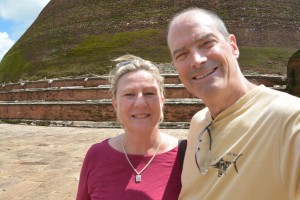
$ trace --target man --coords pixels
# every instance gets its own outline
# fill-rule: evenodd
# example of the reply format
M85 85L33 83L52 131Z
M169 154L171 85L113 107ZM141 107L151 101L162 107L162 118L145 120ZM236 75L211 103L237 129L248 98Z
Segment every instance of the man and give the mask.
M222 20L215 14L207 10L194 8L183 11L173 18L169 26L168 35L168 44L172 59L181 80L185 87L204 102L207 107L196 113L191 121L182 176L182 188L179 199L210 199L214 200L219 199L225 200L230 199L273 199L300 199L300 99L284 93L267 88L262 85L257 86L248 81L243 75L238 64L239 51L234 34L229 34Z

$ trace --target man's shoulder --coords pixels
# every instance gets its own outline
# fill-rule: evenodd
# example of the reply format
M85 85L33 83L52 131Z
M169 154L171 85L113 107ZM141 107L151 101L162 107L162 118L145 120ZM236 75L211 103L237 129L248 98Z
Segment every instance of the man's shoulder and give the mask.
M274 90L275 89L266 88L265 90L265 94L270 96L268 97L272 99L272 103L276 104L276 103L281 105L282 107L289 106L297 107L300 103L300 98L292 95L285 92Z
M210 113L208 108L206 107L196 113L192 118L192 122L202 121L208 117L210 117Z

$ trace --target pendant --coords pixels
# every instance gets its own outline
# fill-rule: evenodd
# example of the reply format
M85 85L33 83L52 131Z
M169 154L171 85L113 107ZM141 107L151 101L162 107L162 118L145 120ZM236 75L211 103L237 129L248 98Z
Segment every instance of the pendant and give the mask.
M135 179L136 183L142 182L141 181L141 175L139 174L138 173L135 177Z

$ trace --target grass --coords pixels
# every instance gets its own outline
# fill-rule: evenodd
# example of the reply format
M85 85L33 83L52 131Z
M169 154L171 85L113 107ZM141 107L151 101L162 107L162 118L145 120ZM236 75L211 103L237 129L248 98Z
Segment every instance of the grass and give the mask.
M105 34L97 36L92 36L83 41L79 45L74 48L70 49L67 53L66 58L71 59L77 58L80 56L84 57L88 56L89 59L96 60L102 60L102 66L106 64L109 65L109 60L125 52L146 49L154 45L155 39L154 41L155 36L160 34L160 30L148 29L142 29L144 30L139 30L128 32L117 33L112 35L110 34ZM145 47L145 43L148 43L148 46Z
M111 60L124 54L129 53L148 59L160 62L163 60L171 61L168 57L168 53L166 45L159 45L155 42L162 33L160 30L150 29L145 29L141 30L138 30L113 34L106 34L90 36L82 41L77 45L66 52L57 54L55 59L47 61L43 66L35 69L35 73L28 73L27 80L41 78L45 77L50 78L55 77L72 76L90 74L95 74L99 75L108 73L114 63L111 62ZM39 66L39 62L34 65Z
M243 46L245 47L240 47L240 53L239 62L241 67L243 71L251 73L266 74L273 74L286 75L286 71L289 58L296 52L296 49L280 48L255 47L247 47Z
M0 81L3 82L17 82L22 75L22 73L28 64L24 58L22 52L21 54L20 50L18 50L11 52L12 53L6 55L6 59L2 61L1 62L0 64L4 66L6 65L9 66L13 66L15 67L11 67L1 68L0 73ZM8 59L11 57L13 59Z
M66 51L59 51L47 58L47 62L41 62L29 63L25 57L27 55L18 50L9 52L11 53L6 56L10 56L14 59L5 59L0 65L15 66L8 68L1 68L0 75L0 82L16 82L20 79L27 80L36 80L45 78L51 78L71 76L76 76L92 74L100 75L108 73L114 63L111 62L112 59L127 53L130 53L158 63L170 63L171 59L169 53L166 43L157 44L157 41L162 41L161 38L165 36L163 31L158 29L142 29L112 34L106 34L89 36L76 45ZM291 56L296 52L296 49L278 48L254 47L241 46L239 62L242 70L245 74L253 73L264 74L274 74L285 75L288 61ZM56 44L61 41L55 41Z

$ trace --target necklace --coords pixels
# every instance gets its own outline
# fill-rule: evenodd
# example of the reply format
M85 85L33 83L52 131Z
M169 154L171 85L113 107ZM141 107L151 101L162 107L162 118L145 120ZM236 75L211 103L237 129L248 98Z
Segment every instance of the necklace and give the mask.
M141 173L149 166L156 155L159 149L161 144L161 139L160 141L157 148L155 152L149 161L144 167L141 171L138 172L133 166L129 158L125 149L124 138L123 136L122 139L122 147L126 158L129 164L136 174L135 178L135 182L137 183L141 182Z

